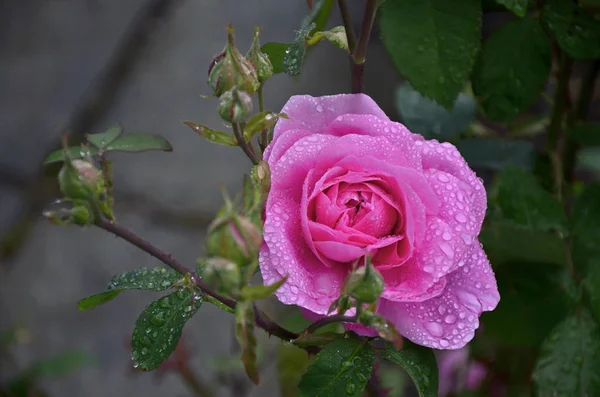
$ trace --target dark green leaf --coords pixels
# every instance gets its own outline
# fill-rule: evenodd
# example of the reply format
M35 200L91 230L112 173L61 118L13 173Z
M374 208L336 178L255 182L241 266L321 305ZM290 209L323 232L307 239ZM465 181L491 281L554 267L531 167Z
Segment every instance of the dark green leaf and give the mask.
M572 138L578 143L584 146L600 146L600 122L583 122L576 125L571 129L570 133Z
M323 347L321 351L310 363L299 385L299 397L317 397L361 396L372 371L374 358L374 351L367 342L356 339L339 339Z
M456 96L463 88L473 66L480 43L481 13L481 2L477 0L388 0L381 7L380 29L383 42L396 68L411 84L417 90L446 108L451 108Z
M432 100L422 95L411 86L410 83L404 83L398 87L396 94L396 106L404 124L414 133L420 134L427 139L447 140L457 135L466 130L476 113L476 103L468 96L462 93L459 94L451 110L447 110Z
M473 89L481 104L488 118L501 121L509 121L532 105L539 96L545 85L549 75L552 59L551 46L550 41L538 19L531 16L523 18L511 20L494 32L486 41L474 69L472 79Z
M229 146L237 146L238 143L235 137L227 133L211 129L209 127L192 122L186 121L183 123L188 126L197 133L213 143Z
M527 170L533 169L535 150L533 146L530 142L524 141L496 139L492 138L485 138L483 139L471 139L461 140L456 143L456 147L471 167L478 167L498 171L510 165L517 166Z
M257 114L252 117L248 122L244 128L243 137L246 142L250 141L254 136L260 132L265 129L270 130L276 124L279 119L280 115L276 113L269 111L265 111Z
M588 259L587 275L584 280L584 286L589 299L590 309L597 323L600 323L600 255L596 254L593 258Z
M498 176L496 181L497 191L495 202L500 212L500 216L504 222L509 222L515 226L534 231L546 231L555 230L566 233L567 229L567 220L562 206L555 197L541 187L533 175L519 168L510 166L504 169Z
M142 268L132 271L122 273L114 276L107 286L106 291L83 299L78 302L78 310L87 310L92 309L97 306L108 302L116 297L121 291L134 289L141 290L162 291L171 288L176 281L180 280L183 276L176 271L159 266L152 268Z
M525 16L527 11L529 0L496 0L497 3L502 5L514 13L518 16L523 17Z
M386 345L386 349L383 355L384 359L389 361L398 365L406 371L413 381L418 391L420 397L438 397L438 371L436 359L432 350L409 342L405 339L403 348L399 351L389 344Z
M270 42L265 44L261 47L261 51L267 55L272 64L274 73L280 73L284 71L283 66L283 61L285 57L287 51L291 44L282 43Z
M298 385L304 372L309 363L309 359L306 351L290 343L280 342L277 348L277 366L280 392L282 397L296 397L298 392Z
M554 326L564 318L571 306L571 299L564 291L569 273L566 268L543 263L514 262L510 263L493 263L501 300L497 308L492 312L487 312L482 315L481 320L484 325L487 336L507 346L519 348L538 347Z
M284 278L274 283L269 285L260 286L246 286L242 289L240 293L241 297L245 300L252 301L261 299L265 299L269 297L280 287L284 284L287 279L288 278Z
M71 158L74 159L86 157L88 155L93 156L98 153L97 149L92 147L79 146L76 146L68 148L68 152ZM65 161L66 158L64 149L59 149L51 153L44 159L43 164L50 164L56 162Z
M115 151L136 152L154 150L172 151L172 147L167 140L159 136L150 134L138 133L130 133L115 140L106 146L106 151Z
M579 314L565 319L552 331L542 345L541 351L532 376L537 391L536 395L540 397L552 396L559 397L587 396L592 397L600 395L600 331L588 312L584 310Z
M250 302L238 302L236 309L236 323L235 334L241 349L241 360L244 365L245 372L250 380L257 384L259 383L259 376L257 366L257 345L256 338L254 334L255 324L255 313L253 304Z
M600 246L598 243L598 236L600 236L600 184L597 183L588 185L580 196L575 201L571 218L571 253L573 262L576 268L580 271L584 273L593 267L592 262L596 263L600 257Z
M542 21L556 39L559 46L571 57L577 59L591 59L600 57L600 22L570 0L546 0L541 15Z
M31 375L37 378L57 378L73 372L83 367L94 363L95 361L93 357L86 353L81 351L75 350L63 353L55 357L38 361L30 370Z
M493 222L491 226L486 226L482 231L479 237L491 262L496 266L503 263L520 262L527 262L551 264L562 266L566 265L566 257L567 259L566 246L563 241L555 232L543 232L528 230L522 228L516 227L509 222Z
M188 288L184 288L153 302L141 313L136 322L132 337L132 358L134 362L134 367L146 371L155 370L162 362L166 360L175 349L181 335L185 322L195 314L202 302L202 297L199 292L193 292Z
M307 26L315 22L315 26L314 30L322 31L324 29L334 4L334 0L322 0L315 2L310 13L303 19L301 26Z
M600 147L594 147L592 148L587 148L579 152L577 160L578 162L578 166L585 170L591 171L597 174L600 174Z
M104 148L120 136L123 130L121 126L117 124L113 125L108 130L102 133L94 134L86 134L86 140L90 143L96 147L100 149Z

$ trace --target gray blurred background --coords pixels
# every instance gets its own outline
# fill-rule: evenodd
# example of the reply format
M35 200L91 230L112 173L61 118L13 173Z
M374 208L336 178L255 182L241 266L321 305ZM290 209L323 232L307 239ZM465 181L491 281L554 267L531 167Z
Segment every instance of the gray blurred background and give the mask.
M114 155L117 217L120 221L191 267L202 250L205 229L222 202L218 188L223 185L231 192L238 192L243 172L248 172L250 163L239 149L213 145L200 138L180 122L188 120L223 129L217 116L216 101L199 97L210 92L205 83L209 61L225 44L225 25L234 24L238 45L244 54L251 41L253 26L263 27L261 41L290 42L307 11L306 0L3 0L0 4L0 229L2 240L0 263L0 331L20 323L26 330L19 345L11 349L12 361L2 360L1 381L38 360L74 348L90 353L97 362L59 380L42 382L52 396L183 396L191 394L177 376L169 375L157 381L153 374L131 375L127 341L138 313L157 295L138 292L123 293L117 300L90 312L77 312L76 300L102 290L114 273L159 263L154 258L100 230L49 226L39 214L57 195L40 164L46 153L58 147L60 134L69 130L75 142L85 133L100 132L117 121L129 132L137 131L164 135L173 145L174 153L152 152L134 155ZM301 77L275 76L266 84L265 101L269 109L279 110L290 95L307 93L317 95L349 92L348 60L343 52L325 42L310 53ZM193 367L206 380L215 378L210 358L230 354L232 347L232 316L205 304L184 330L185 341L193 355ZM375 40L369 48L364 89L394 118L393 96L398 79L379 42ZM250 390L250 395L277 395L277 381L271 364L267 363L261 386ZM240 395L231 386L214 384L221 395ZM335 6L329 23L332 27L342 22ZM362 1L350 1L358 16L362 11Z

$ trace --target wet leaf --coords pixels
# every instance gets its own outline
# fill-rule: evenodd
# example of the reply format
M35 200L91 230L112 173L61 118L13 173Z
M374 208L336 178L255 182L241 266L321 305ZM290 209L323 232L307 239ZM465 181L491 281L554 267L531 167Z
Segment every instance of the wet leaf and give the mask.
M327 40L337 47L345 51L349 51L348 47L348 43L345 28L342 26L337 26L328 31L316 31L313 35L306 43L309 47L316 44L323 40Z
M146 371L155 370L162 362L166 360L175 349L177 345L186 321L193 316L202 303L202 298L198 291L194 293L188 288L184 288L153 302L141 313L136 322L132 337L132 357L135 368Z
M185 121L184 124L191 128L197 133L213 143L229 146L237 146L238 142L234 136L223 132L211 129L209 127L195 123L190 121Z
M246 286L241 290L240 295L244 300L251 301L265 299L269 297L280 287L286 282L287 278L286 277L274 283L269 285L260 286Z
M508 22L492 33L485 43L475 66L472 78L473 90L482 106L487 117L493 120L508 121L529 108L539 96L544 88L550 72L552 57L550 41L538 19L530 16L520 19L514 19Z
M600 330L587 311L583 310L579 316L575 315L567 318L554 328L542 345L539 357L534 369L532 377L536 390L536 395L540 397L550 396L559 397L586 396L598 396L600 389L600 338Z
M168 141L162 137L156 135L140 133L129 133L131 134L124 135L113 141L110 144L106 145L106 151L115 151L136 152L154 150L172 151L172 147Z
M415 0L388 0L381 6L380 29L382 40L398 72L409 81L415 89L425 96L431 98L447 109L451 108L457 95L463 88L473 66L480 43L481 27L481 2L477 0L431 0L427 1Z
M115 124L106 131L102 133L92 134L86 134L86 140L97 148L102 149L111 143L120 136L123 130L121 126L117 124Z
M339 339L323 347L321 351L310 363L300 382L298 394L299 397L318 397L361 396L373 369L374 351L367 342L356 339Z
M398 365L406 371L413 381L416 387L420 397L438 397L438 371L436 359L432 350L409 342L405 341L403 348L399 351L389 344L386 345L386 349L382 357L386 360Z
M67 149L69 157L76 159L85 157L89 155L92 156L97 155L98 151L96 148L83 146L75 146ZM66 157L65 151L64 149L60 149L50 153L44 160L43 164L47 165L56 162L65 161Z
M280 114L274 112L268 111L264 111L253 116L248 122L244 128L243 137L246 142L250 141L254 136L260 132L265 129L269 130L274 127L280 118Z
M181 280L183 276L174 270L158 266L153 268L146 268L146 267L116 275L109 283L105 291L83 299L78 302L78 310L89 310L108 302L116 297L121 291L134 289L141 290L162 291L171 288L176 281Z

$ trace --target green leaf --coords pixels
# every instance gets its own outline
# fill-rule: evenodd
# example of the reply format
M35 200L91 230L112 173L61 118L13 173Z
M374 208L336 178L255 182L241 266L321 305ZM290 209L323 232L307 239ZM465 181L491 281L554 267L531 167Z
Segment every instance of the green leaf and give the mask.
M590 309L597 323L600 323L600 255L596 255L588 260L588 267L587 274L583 282L584 287L589 298Z
M551 67L552 57L550 41L538 19L530 15L524 18L511 20L494 32L486 41L474 69L472 78L473 90L484 110L487 117L493 120L508 121L524 111L532 105L539 96L545 86Z
M459 94L451 110L447 110L432 100L422 95L411 86L410 83L403 83L398 88L396 92L396 106L404 124L414 133L420 134L427 139L447 140L457 135L466 130L476 113L476 103L468 96L462 93Z
M286 50L283 62L283 71L290 76L297 75L301 73L305 55L306 53L306 40L309 36L316 26L315 22L310 24L303 26L297 33L294 42Z
M307 26L311 24L311 23L315 23L315 30L321 31L324 29L334 4L334 0L322 0L315 2L310 13L303 19L301 26Z
M374 358L374 351L367 342L356 339L339 339L323 347L321 351L310 363L299 385L298 397L328 397L351 396L361 396L372 371Z
M115 151L136 152L154 150L172 151L172 147L167 140L157 135L141 133L130 133L119 138L106 145L106 151Z
M347 52L349 51L347 38L346 33L344 26L337 26L328 31L319 31L315 32L311 38L306 42L306 45L311 46L316 44L323 40L327 40L333 44L337 47Z
M116 297L121 291L134 289L141 290L162 291L171 288L176 281L181 280L183 276L174 270L159 266L152 268L142 268L132 271L122 273L117 275L112 278L104 292L90 296L79 301L78 306L78 310L89 310L108 302Z
M573 140L580 144L584 146L600 146L600 122L581 122L572 127L570 134Z
M493 263L501 301L496 309L492 312L486 312L480 318L485 328L487 337L499 342L504 346L522 348L539 346L543 340L554 326L564 318L572 304L570 297L563 292L567 285L566 278L569 274L565 267L542 263L517 262L503 263Z
M524 17L527 11L529 0L495 0L497 3L502 5L515 14L520 17Z
M550 334L543 344L532 377L536 390L536 395L540 397L550 396L557 397L587 396L591 397L599 395L600 388L600 330L587 311L583 310L580 314L569 317L560 323Z
M291 44L272 42L270 42L265 44L261 47L261 51L266 54L271 62L273 67L273 71L275 74L280 73L284 71L283 66L283 61L285 57L287 51Z
M282 342L277 347L277 367L280 392L282 397L296 397L298 392L298 385L309 363L309 359L306 351L290 343Z
M280 114L274 112L268 111L263 111L253 116L248 122L244 128L243 137L246 142L250 141L254 136L260 132L265 129L269 130L274 127L280 118Z
M246 286L241 290L240 294L243 299L248 301L252 301L256 300L265 299L269 297L280 287L286 282L287 278L286 277L272 284L268 285L250 286Z
M600 22L570 0L546 0L541 15L542 21L555 38L559 46L571 57L575 59L591 59L600 57Z
M580 196L576 200L573 206L570 228L571 232L571 254L574 265L579 271L583 272L590 271L593 266L597 266L597 262L600 257L600 246L598 243L598 236L600 236L600 184L596 183L587 186Z
M495 266L505 263L518 262L529 262L551 264L562 266L566 265L567 252L565 243L555 232L543 232L528 230L514 226L509 222L494 222L484 227L480 234L479 238L483 245L490 261Z
M72 350L51 358L40 360L30 368L29 373L35 378L39 378L52 379L61 377L73 372L85 366L89 366L95 362L94 358L87 353L77 350Z
M237 146L238 143L235 137L227 133L211 129L209 127L202 125L189 121L182 122L191 128L197 133L208 140L213 143L229 146Z
M132 337L132 356L134 367L146 371L155 370L162 362L166 360L175 349L181 335L185 322L195 314L202 302L202 297L199 292L194 292L189 288L184 288L163 297L147 306L137 319Z
M104 148L120 136L123 130L119 124L114 124L116 125L111 126L108 130L102 133L94 134L86 134L86 140L97 148L102 149Z
M600 148L596 147L583 149L579 152L577 158L578 166L583 169L593 172L600 175Z
M381 6L380 29L383 42L397 70L411 83L413 87L427 97L431 98L446 108L451 108L456 96L463 88L473 66L479 46L481 31L481 2L477 0L388 0Z
M456 143L457 148L467 162L472 167L478 167L492 170L499 171L510 165L517 166L527 170L533 169L535 150L531 142L525 141L488 138L482 139L469 139L461 140Z
M78 146L74 146L67 149L69 156L73 159L81 158L85 157L89 155L92 156L97 155L98 151L95 147ZM45 165L57 162L65 161L65 149L60 149L50 153L44 160L43 163Z
M526 171L512 166L504 169L498 176L496 181L497 195L494 201L500 212L499 216L503 220L519 227L534 231L546 231L555 230L563 233L567 233L567 220L562 206L555 197L541 187L534 176Z
M250 380L256 384L259 384L259 374L256 366L257 360L257 345L256 338L254 334L255 324L255 313L253 304L250 302L238 302L236 309L236 323L235 334L241 349L241 360L244 365L245 372Z
M438 370L435 356L432 350L409 342L405 339L403 349L399 351L388 343L382 357L386 360L398 365L406 371L413 381L416 387L420 397L438 397Z

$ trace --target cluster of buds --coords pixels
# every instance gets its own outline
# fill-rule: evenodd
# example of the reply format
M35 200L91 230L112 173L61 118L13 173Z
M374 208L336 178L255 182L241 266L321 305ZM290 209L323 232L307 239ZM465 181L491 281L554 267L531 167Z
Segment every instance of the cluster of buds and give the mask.
M233 28L228 26L228 41L223 51L215 56L209 67L209 73L208 83L215 96L219 97L218 111L223 120L233 123L244 122L252 110L252 96L273 73L273 67L267 55L261 51L259 40L259 30L255 29L254 41L246 56L242 55L235 45Z

